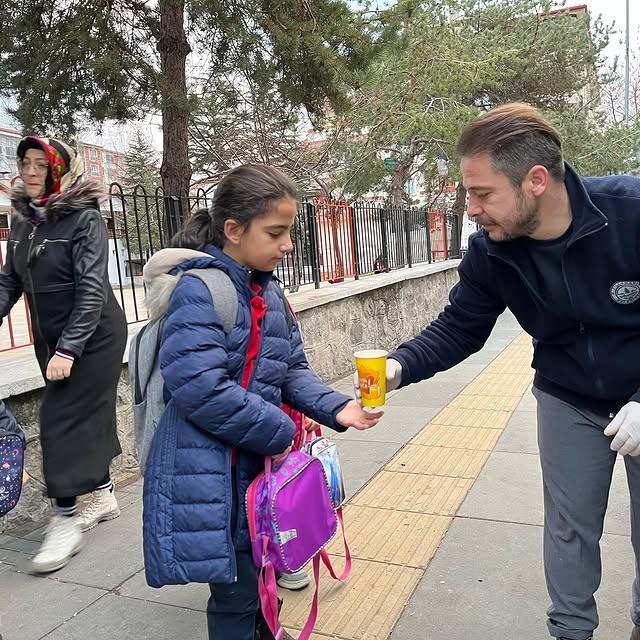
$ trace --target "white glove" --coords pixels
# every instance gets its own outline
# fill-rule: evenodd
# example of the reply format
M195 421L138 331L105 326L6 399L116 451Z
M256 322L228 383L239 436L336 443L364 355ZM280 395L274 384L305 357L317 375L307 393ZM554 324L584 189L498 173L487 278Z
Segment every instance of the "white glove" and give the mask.
M640 403L632 401L621 408L614 418L609 424L604 431L605 436L615 436L611 443L610 448L621 455L640 456Z
M402 374L402 366L397 360L391 359L387 359L386 368L386 391L387 393L398 388L401 382ZM353 379L354 391L355 397L358 402L361 402L361 394L358 374L356 370Z

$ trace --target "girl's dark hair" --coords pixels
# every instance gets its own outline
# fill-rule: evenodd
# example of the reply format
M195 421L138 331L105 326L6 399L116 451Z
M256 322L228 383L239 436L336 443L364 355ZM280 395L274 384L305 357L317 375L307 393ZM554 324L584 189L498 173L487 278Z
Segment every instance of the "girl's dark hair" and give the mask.
M246 227L256 218L266 214L276 202L284 197L297 198L297 190L293 181L285 172L278 168L264 165L244 165L231 170L217 186L210 209L200 209L189 217L180 231L172 238L171 246L201 250L209 243L222 248L225 240L224 227L226 220L231 219Z

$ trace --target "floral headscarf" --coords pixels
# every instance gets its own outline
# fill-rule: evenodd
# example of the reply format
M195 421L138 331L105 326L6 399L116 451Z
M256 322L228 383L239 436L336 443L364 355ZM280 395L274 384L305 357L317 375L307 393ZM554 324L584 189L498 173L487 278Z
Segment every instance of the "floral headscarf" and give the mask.
M22 164L27 150L34 148L42 150L46 155L49 167L45 184L45 191L42 197L38 200L37 204L43 206L51 196L62 193L76 182L84 171L84 166L81 158L72 147L61 141L53 138L42 138L34 136L28 136L21 140L17 149L17 162L19 171L22 172Z

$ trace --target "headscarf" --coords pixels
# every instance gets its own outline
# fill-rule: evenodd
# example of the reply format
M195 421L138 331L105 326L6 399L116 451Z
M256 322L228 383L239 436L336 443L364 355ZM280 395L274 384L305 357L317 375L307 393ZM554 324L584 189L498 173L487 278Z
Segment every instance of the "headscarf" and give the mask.
M35 204L39 206L45 205L51 196L62 193L75 183L85 170L82 159L72 147L57 139L51 138L42 138L34 136L28 136L21 140L17 149L17 158L18 170L22 174L22 164L27 150L35 148L43 151L46 155L49 167L45 183L45 191L43 195Z

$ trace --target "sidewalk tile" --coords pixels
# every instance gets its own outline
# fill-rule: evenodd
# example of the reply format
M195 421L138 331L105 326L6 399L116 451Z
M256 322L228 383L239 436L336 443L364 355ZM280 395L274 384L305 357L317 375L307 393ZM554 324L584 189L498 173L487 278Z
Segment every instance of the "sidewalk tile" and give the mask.
M511 414L505 411L498 411L484 408L476 409L458 409L448 406L432 419L431 423L443 425L465 427L481 427L502 430L506 425Z
M359 493L352 500L351 504L372 507L412 512L436 514L450 516L454 515L466 496L473 483L472 479L412 474L408 473L396 473L388 471L382 471Z
M0 572L0 630L5 640L38 640L50 631L104 595L103 590L60 582L41 577L37 577L11 570Z
M532 375L491 374L481 375L481 376L465 388L464 393L474 395L496 395L497 393L507 396L516 396L520 398L530 384L532 379Z
M425 447L409 444L400 451L388 464L385 468L389 471L430 475L439 475L453 477L476 478L489 455L488 451L474 451L441 447Z
M315 630L318 634L335 635L346 640L386 640L424 571L418 569L356 559L353 563L352 576L345 584L332 580L325 569L321 569L321 601ZM287 628L302 629L307 618L313 594L311 588L300 592L286 592L282 621ZM331 556L337 566L340 566L341 558Z
M451 426L440 424L431 424L414 438L411 443L416 445L448 447L453 448L492 451L501 434L500 429Z
M206 624L206 617L203 613L109 594L46 637L46 640L169 640L185 639L203 640L207 637Z
M485 395L481 396L475 395L469 395L464 391L448 404L446 408L455 409L475 409L510 412L516 409L520 400L518 397L511 396Z
M439 516L371 508L348 504L344 512L347 540L353 557L363 559L421 568L426 568L450 524L451 518ZM342 537L339 531L329 547L329 553L344 556L344 547Z

